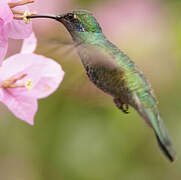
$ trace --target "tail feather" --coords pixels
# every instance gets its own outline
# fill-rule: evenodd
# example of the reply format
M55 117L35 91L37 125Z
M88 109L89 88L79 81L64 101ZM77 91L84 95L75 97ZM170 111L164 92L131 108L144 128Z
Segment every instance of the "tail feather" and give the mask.
M154 108L150 109L146 109L143 111L144 115L145 118L146 116L146 120L149 121L149 125L150 123L152 128L153 128L156 135L159 146L162 151L167 157L171 162L173 162L175 158L175 151L173 147L171 139L165 126L163 121L160 116L155 106Z
M164 144L163 145L159 138L157 134L155 132L156 136L157 139L158 143L158 144L163 153L167 156L170 161L173 162L175 158L175 151L174 153L170 153L170 151L168 151L168 150Z
M158 143L158 144L160 148L166 156L171 162L173 162L175 158L175 151L173 147L172 142L169 135L167 130L162 119L161 118L157 109L156 105L151 107L144 107L140 102L139 104L137 100L137 108L136 108L138 112L142 117L153 129L155 133ZM138 101L138 98L137 99Z

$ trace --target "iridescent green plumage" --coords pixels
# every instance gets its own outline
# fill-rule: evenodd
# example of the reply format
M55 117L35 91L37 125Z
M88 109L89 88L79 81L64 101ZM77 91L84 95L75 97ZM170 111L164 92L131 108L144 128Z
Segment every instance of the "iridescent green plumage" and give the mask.
M77 50L85 69L90 80L99 88L112 96L116 106L124 112L127 113L128 105L132 106L141 116L155 132L158 142L161 148L167 157L172 161L174 160L175 154L172 144L167 131L157 109L157 101L153 93L150 85L143 74L135 64L131 61L129 57L122 52L114 45L109 41L106 38L102 32L101 28L98 23L94 17L90 12L84 11L72 11L72 12L65 14L53 17L55 19L64 24L67 29L70 33L74 41L77 45Z

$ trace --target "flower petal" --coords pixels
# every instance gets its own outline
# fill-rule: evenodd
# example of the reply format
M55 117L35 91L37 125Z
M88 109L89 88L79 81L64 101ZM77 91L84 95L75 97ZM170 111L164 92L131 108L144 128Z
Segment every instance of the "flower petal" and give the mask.
M8 37L6 31L4 27L4 23L2 19L0 19L0 66L2 64L2 60L3 60L6 54L8 46Z
M33 98L25 96L12 96L11 93L9 93L7 89L6 89L2 91L4 91L4 95L2 99L1 100L17 118L21 118L19 119L23 120L31 125L35 124L34 123L34 117L37 111L38 107L37 100Z
M3 42L2 43L0 38L0 40L0 65L1 65L4 58L7 52L8 46L8 41Z
M0 79L2 80L6 80L12 77L18 76L22 74L25 74L30 75L33 80L37 82L40 78L42 73L42 69L44 65L44 58L42 58L42 60L37 61L36 58L39 55L31 54L17 54L7 58L8 59L3 62L1 69L0 67ZM27 77L28 76L24 77L27 78Z
M17 54L8 58L5 62L4 60L2 67L0 69L0 79L3 81L8 79L12 77L17 77L23 74L27 74L26 75L23 79L16 81L18 82L15 83L20 85L25 84L30 80L32 84L32 88L29 89L25 88L12 88L8 90L14 95L24 95L35 98L43 98L48 96L55 91L58 87L63 78L64 74L64 72L59 64L52 60L52 59L44 57L45 56L38 55L31 53L33 54Z
M13 19L13 15L11 9L9 7L7 2L0 2L0 19L1 19L5 22L3 23L8 23L12 21Z
M17 20L13 19L10 23L7 24L8 32L8 37L15 39L24 39L30 36L32 32L32 25L31 21L30 24L24 24L26 23L22 20ZM17 11L23 11L23 13L26 9L28 12L28 9L26 5L22 5L24 6L20 6L13 8L13 9Z
M29 38L24 39L22 47L20 53L33 53L35 51L37 44L37 40L35 35L32 31L32 33Z
M32 67L30 68L29 69L28 75L26 81L27 79L31 79L34 81L32 90L26 91L26 95L31 96L37 98L43 98L48 96L54 92L56 90L63 79L64 75L64 72L59 64L53 60L40 55L32 54L27 54L26 62L27 61L31 61L32 63ZM38 73L33 72L33 66L37 66L35 67L39 68L39 73L37 72ZM27 72L25 71L24 71L25 73ZM38 79L37 77L38 75Z
M52 60L44 57L45 65L43 69L42 77L41 77L39 81L31 91L32 92L30 92L33 97L40 98L44 98L48 96L54 92L58 88L60 84L63 79L64 75L64 72L59 64Z

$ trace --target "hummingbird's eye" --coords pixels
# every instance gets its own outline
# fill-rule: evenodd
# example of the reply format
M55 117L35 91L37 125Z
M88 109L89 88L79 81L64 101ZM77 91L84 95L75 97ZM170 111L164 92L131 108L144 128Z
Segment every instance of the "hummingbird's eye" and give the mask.
M68 16L66 17L70 20L73 20L74 18L74 14L70 13L66 15Z

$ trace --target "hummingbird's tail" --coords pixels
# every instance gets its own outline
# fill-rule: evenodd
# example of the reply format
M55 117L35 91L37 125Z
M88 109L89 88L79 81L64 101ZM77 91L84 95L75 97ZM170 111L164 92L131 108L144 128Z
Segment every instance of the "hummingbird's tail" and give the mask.
M175 158L175 151L173 147L172 142L170 138L167 130L162 119L161 118L157 109L156 105L152 107L148 108L149 107L143 107L139 102L139 106L137 103L137 108L136 108L138 112L149 125L150 126L152 127L154 131L160 148L170 161L173 162Z

